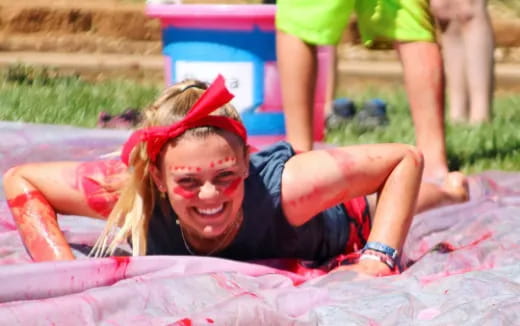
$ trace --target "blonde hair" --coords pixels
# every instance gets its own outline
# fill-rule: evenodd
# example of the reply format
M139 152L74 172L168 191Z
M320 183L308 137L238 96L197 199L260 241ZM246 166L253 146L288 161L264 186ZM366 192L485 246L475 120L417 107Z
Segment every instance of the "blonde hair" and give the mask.
M125 242L130 238L133 256L145 255L147 248L147 235L149 222L160 194L150 174L150 167L152 163L148 156L145 143L141 143L134 148L130 157L129 166L130 177L121 192L120 196L108 218L105 227L92 250L91 254L97 257L113 254L119 244ZM144 117L141 127L167 126L181 120L191 108L207 87L205 83L193 80L188 80L176 84L166 89L153 104L146 108L143 113ZM174 140L177 140L187 136L203 137L218 132L219 128L204 126L187 130L184 134ZM240 120L239 112L230 104L226 104L211 114L225 116L236 120ZM158 156L156 164L159 168L161 155Z

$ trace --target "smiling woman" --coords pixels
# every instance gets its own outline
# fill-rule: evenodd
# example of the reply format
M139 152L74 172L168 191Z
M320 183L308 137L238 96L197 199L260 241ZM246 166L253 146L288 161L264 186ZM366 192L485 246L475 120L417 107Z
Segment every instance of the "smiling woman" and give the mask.
M237 112L229 103L232 97L225 87L223 78L219 76L210 87L197 81L182 82L169 88L146 110L142 127L133 133L123 147L120 161L34 163L12 168L4 177L5 191L20 234L32 258L37 261L75 259L57 222L56 213L71 214L107 219L106 226L93 251L96 256L112 254L122 242L130 242L134 255L209 255L238 260L252 260L274 258L288 258L308 260L331 267L328 263L339 255L357 252L361 254L350 265L342 267L374 275L384 275L397 271L398 257L414 213L437 206L467 200L466 178L460 173L451 173L442 185L421 183L422 155L413 146L398 144L364 145L313 151L297 154L287 142L280 142L256 152L249 146L246 132ZM374 193L378 194L377 206L370 204L366 196Z

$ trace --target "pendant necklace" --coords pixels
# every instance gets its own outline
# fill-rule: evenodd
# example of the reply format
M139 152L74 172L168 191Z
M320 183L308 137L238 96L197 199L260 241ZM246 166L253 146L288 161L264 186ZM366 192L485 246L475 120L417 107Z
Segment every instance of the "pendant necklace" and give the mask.
M195 252L192 248L187 241L181 225L180 226L180 222L177 218L176 222L179 226L182 239L185 247L189 254L195 256L209 256L221 249L222 244L227 243L225 242L229 240L229 237L233 234L236 229L238 229L243 219L243 216L242 211L239 216L230 228L218 245L208 253L202 255Z

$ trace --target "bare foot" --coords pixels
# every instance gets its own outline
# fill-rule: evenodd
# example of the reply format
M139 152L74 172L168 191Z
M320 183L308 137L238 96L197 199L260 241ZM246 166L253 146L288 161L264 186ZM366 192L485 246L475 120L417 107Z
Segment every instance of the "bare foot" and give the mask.
M455 172L451 172L447 174L442 185L442 190L446 193L447 197L447 203L461 203L469 200L469 191L468 182L466 176L462 173L457 171Z
M446 174L441 183L437 180L424 180L421 185L417 202L415 213L420 213L431 209L453 204L461 203L469 200L469 191L468 182L465 175L460 172L451 172Z

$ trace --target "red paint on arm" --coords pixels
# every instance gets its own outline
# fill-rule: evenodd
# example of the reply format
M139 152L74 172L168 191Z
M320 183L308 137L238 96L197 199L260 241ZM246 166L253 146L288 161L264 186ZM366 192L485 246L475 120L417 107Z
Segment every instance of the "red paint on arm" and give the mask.
M39 191L29 191L8 200L13 216L26 249L34 261L63 260L67 260L74 259L72 252L61 231L59 228L55 212L46 199Z
M334 160L345 178L347 178L349 172L354 168L356 164L354 159L347 153L343 150L336 148L331 148L333 149L329 149L325 150Z
M127 168L120 161L110 160L105 161L100 161L86 162L79 165L76 171L76 180L74 188L82 190L89 207L97 213L104 217L108 216L117 201L119 197L119 193L110 182L116 181L124 172Z

